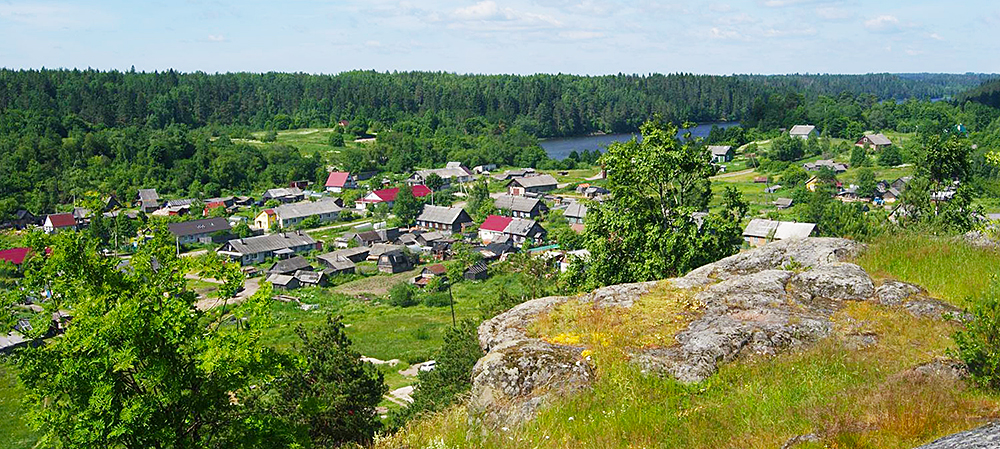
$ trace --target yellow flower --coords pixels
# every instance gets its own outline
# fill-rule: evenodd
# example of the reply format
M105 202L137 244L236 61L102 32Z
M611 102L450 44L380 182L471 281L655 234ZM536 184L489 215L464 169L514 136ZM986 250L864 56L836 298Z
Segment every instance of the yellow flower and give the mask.
M581 352L581 357L585 358L590 356L591 354L592 356L592 351L588 349L586 349Z

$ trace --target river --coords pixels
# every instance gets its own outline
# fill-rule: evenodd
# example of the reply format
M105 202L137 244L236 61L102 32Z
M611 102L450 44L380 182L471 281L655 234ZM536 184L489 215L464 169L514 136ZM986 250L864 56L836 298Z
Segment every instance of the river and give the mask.
M558 160L564 159L573 151L581 152L585 150L593 151L598 150L604 151L610 143L627 141L634 137L642 138L639 134L622 133L624 134L610 134L575 137L546 139L539 142L540 146L544 149L550 158ZM678 138L682 137L683 133L690 131L693 138L706 138L714 125L723 128L727 128L739 125L739 122L719 122L702 124L690 129L678 132Z

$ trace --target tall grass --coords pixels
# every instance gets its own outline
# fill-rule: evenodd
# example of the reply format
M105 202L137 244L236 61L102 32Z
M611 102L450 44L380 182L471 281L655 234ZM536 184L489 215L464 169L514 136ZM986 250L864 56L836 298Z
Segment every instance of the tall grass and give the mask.
M21 402L25 390L17 377L17 369L13 366L13 362L0 355L0 441L3 448L18 449L26 449L34 447L39 436L29 428L24 418L26 411Z
M991 275L1000 274L1000 251L973 247L954 238L938 237L922 234L903 233L883 236L871 243L866 251L857 261L873 277L890 278L913 283L924 287L934 296L960 307L968 306L970 300L985 291L989 284Z
M874 448L911 448L947 434L970 428L1000 413L1000 397L965 388L965 384L921 376L909 368L944 353L955 324L927 318L916 318L904 312L855 302L834 317L835 335L805 350L772 357L750 357L722 367L718 374L699 384L682 384L669 378L646 374L627 362L624 347L592 345L598 378L592 390L566 399L543 410L537 418L521 428L490 432L468 427L459 408L414 424L380 447L591 448L776 448L795 436L813 434L820 440L795 447ZM858 349L853 336L874 335L879 344Z

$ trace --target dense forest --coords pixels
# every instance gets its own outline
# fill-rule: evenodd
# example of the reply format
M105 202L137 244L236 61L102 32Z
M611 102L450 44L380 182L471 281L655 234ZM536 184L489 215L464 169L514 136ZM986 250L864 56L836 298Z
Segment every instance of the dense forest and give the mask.
M989 143L1000 141L996 109L976 103L916 101L948 96L981 84L987 75L785 75L781 76L621 75L593 77L564 75L462 75L422 72L393 73L351 72L338 75L260 74L149 73L53 70L25 71L0 70L0 221L19 209L48 214L86 197L114 193L124 199L134 197L136 189L153 187L168 195L197 197L252 193L302 179L322 181L330 163L352 171L373 170L403 174L415 167L432 167L453 159L471 166L487 163L537 167L554 164L537 144L537 137L604 131L634 131L654 114L674 123L741 119L744 125L708 139L741 144L782 128L805 122L816 124L826 136L853 138L866 129L936 132L963 122L970 132L987 133ZM331 126L348 137L379 133L376 144L311 154L280 144L255 145L243 140L252 131ZM344 147L342 136L330 145ZM347 126L333 126L346 119Z
M676 123L743 119L758 97L772 93L799 92L811 97L820 95L869 94L880 100L916 98L925 99L949 96L980 84L989 75L848 75L716 76L680 74L590 76L556 75L460 75L437 72L380 73L372 71L356 71L333 75L318 75L281 73L183 74L173 71L148 73L65 70L16 71L0 69L0 111L15 109L62 118L74 116L93 125L112 126L143 125L158 129L173 123L197 127L208 125L243 125L255 129L284 129L311 126L328 126L341 119L391 123L405 116L433 111L461 120L478 116L492 122L504 122L537 136L567 136L596 131L633 132L655 112Z

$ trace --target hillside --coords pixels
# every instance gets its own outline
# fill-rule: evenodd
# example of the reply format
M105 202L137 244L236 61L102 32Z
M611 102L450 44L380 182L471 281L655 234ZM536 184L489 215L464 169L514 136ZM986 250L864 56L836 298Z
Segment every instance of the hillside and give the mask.
M474 368L474 385L468 404L413 424L380 447L770 447L852 447L911 448L1000 417L1000 397L966 385L963 365L947 357L952 334L960 324L946 317L959 314L955 292L933 281L932 290L891 278L906 270L902 279L932 279L927 272L912 265L951 264L959 269L981 257L997 258L996 252L972 250L951 242L952 253L942 253L940 259L911 253L918 248L880 243L868 248L848 240L815 238L775 243L704 266L683 277L657 282L608 287L577 297L551 297L529 301L480 325L480 344L487 353ZM925 243L927 251L939 247L933 241L908 239L906 245ZM909 252L909 264L899 262Z

